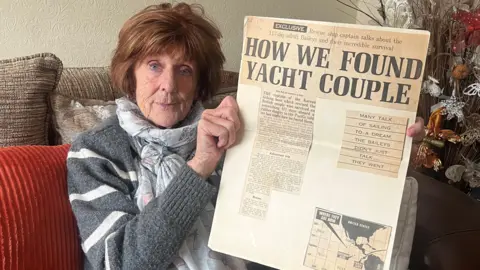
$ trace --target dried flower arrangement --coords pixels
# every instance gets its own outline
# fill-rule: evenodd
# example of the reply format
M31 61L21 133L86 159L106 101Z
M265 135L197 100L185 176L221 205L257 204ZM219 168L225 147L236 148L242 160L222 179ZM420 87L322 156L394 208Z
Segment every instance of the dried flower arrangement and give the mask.
M446 181L479 199L475 193L480 193L480 122L480 0L378 0L374 3L364 3L368 8L362 10L353 0L336 0L339 2L363 14L371 19L370 23L386 27L420 29L429 31L431 36L424 74L425 76L419 103L418 113L426 122L426 138L412 149L411 165L415 168L427 173L442 181Z

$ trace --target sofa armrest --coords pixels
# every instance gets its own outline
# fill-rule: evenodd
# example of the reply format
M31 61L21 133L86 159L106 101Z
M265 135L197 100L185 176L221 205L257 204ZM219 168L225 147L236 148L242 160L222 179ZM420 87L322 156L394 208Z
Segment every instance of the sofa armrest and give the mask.
M419 185L418 198L417 221L414 238L410 263L411 269L460 269L464 270L475 269L480 269L477 262L480 261L480 249L472 248L478 245L480 237L480 203L460 191L449 185L414 171L410 171L409 175L415 177ZM469 249L477 255L472 257L467 250Z
M480 269L480 251L479 247L480 239L480 230L475 231L459 232L449 235L444 236L432 241L425 254L426 262L430 269L441 270L459 269L466 270L476 270Z

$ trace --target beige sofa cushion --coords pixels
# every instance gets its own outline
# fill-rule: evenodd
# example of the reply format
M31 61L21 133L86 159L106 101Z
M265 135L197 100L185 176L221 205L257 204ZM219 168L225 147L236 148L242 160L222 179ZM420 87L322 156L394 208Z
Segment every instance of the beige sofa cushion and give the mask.
M47 97L56 87L60 78L63 68L62 62L54 54L48 53L41 53L22 57L0 60L0 147L24 145L44 145L48 144L48 106Z
M94 99L107 101L108 100L114 100L114 99L122 96L121 92L113 88L109 75L109 67L66 67L64 69L58 86L54 93L69 97L76 99Z
M231 96L235 98L236 98L237 90L237 86L229 86L231 87L226 87L220 88L218 92L209 100L203 103L204 107L208 109L216 108L220 103L226 96Z

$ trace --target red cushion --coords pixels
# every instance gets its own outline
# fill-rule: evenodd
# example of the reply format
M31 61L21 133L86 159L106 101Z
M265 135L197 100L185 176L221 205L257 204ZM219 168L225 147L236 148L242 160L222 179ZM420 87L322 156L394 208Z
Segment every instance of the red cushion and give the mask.
M68 199L66 176L66 160L69 145L60 146L24 146L0 148L0 270L21 269L81 269L81 252L75 220Z

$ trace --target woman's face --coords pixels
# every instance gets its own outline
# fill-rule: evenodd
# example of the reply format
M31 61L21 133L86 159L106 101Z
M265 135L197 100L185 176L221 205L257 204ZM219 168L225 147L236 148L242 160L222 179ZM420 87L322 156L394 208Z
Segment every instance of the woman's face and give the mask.
M186 61L174 56L166 54L148 57L137 64L134 73L136 80L136 100L138 105L144 116L158 126L168 128L172 127L185 118L189 112L196 96L197 74L195 63Z

